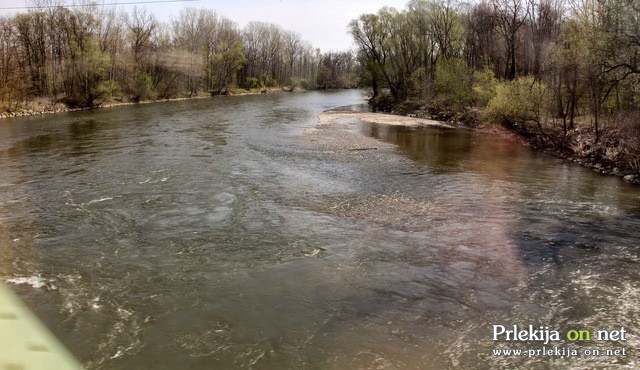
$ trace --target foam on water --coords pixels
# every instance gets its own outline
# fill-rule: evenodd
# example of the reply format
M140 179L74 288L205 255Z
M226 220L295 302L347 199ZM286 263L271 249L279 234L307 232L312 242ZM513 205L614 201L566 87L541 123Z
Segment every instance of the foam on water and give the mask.
M27 285L37 289L44 288L51 290L57 289L57 287L54 283L54 280L44 278L40 275L36 275L32 276L18 276L5 278L5 282L18 285Z
M103 202L108 201L114 199L113 197L102 197L104 198L95 199L90 201L85 204L87 205L91 205L91 204Z

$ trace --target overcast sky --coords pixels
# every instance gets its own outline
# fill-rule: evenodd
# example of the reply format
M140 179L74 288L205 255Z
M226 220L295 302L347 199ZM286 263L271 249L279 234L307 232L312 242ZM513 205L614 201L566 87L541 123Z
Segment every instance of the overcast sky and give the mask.
M305 40L324 51L349 49L352 45L351 39L347 34L347 23L362 14L375 12L384 6L388 6L403 10L408 0L251 0L201 0L197 1L148 4L140 4L135 6L145 7L153 13L160 21L167 22L183 8L188 7L212 9L238 23L241 28L251 21L263 21L278 24L286 29L299 32ZM0 8L25 6L26 0L0 0ZM96 0L100 3L126 3L157 0ZM0 10L0 14L14 14L17 10ZM135 5L121 5L129 13ZM72 4L74 0L63 0L68 4Z

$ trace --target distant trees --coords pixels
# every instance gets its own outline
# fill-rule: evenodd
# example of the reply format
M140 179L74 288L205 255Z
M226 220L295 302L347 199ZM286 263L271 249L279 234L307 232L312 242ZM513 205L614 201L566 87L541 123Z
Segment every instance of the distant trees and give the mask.
M215 27L208 29L211 33L206 36L207 41L205 50L206 76L206 85L208 90L213 93L218 94L227 89L235 80L237 72L241 68L245 61L241 36L240 32L236 28L232 21L225 18L221 18Z
M351 52L330 52L323 55L320 62L320 69L318 73L317 84L319 88L325 89L354 87L355 80L353 74L355 61Z
M1 43L6 47L7 54L3 53L4 76L11 92L21 94L20 98L62 95L73 105L83 106L92 105L98 97L98 87L108 72L109 58L99 47L97 30L100 23L91 15L90 10L73 12L59 7L16 15L13 19L6 18L2 21L3 31ZM22 76L27 77L26 90L17 85L14 81Z
M19 67L20 63L18 35L14 23L10 18L0 16L0 101L6 102L8 109L13 109L21 97L26 95L26 84Z
M265 86L300 84L306 87L313 87L320 60L319 56L311 45L302 39L298 33L287 31L276 25L263 22L250 22L243 31L244 51L247 61L243 69L241 85L250 87L254 85Z
M38 13L24 14L17 15L14 20L17 37L17 41L25 61L30 82L30 86L29 93L33 95L43 95L48 93L48 77L47 62L48 56L45 35L47 34L45 14L41 12Z
M173 32L174 48L180 50L185 50L187 54L183 71L186 78L186 85L190 96L198 93L201 88L213 94L219 94L228 88L235 80L236 74L245 62L241 34L232 21L210 10L188 8L181 11L179 17L173 21L172 26Z
M242 30L229 19L211 10L187 8L182 10L169 25L160 23L147 9L136 8L129 14L117 11L115 7L91 5L70 9L62 6L60 0L32 0L32 10L9 17L0 17L0 110L13 110L26 101L37 99L62 102L73 107L91 107L110 101L134 101L206 94L225 94L231 87L256 88L288 85L314 89L318 84L326 88L351 86L354 61L350 52L333 52L323 55L296 33L266 22L251 22Z

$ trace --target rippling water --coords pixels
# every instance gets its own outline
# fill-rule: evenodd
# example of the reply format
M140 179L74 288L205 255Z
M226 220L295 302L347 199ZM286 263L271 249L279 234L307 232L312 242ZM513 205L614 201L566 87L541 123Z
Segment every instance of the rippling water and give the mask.
M640 296L640 190L618 179L600 176L590 171L475 132L438 129L410 129L351 122L350 134L370 137L381 145L377 150L355 151L327 150L304 138L304 129L314 127L320 111L363 102L359 92L347 91L233 97L124 107L0 122L0 267L3 277L89 369L178 368L444 368L582 368L591 366L638 367ZM564 333L569 329L627 329L627 341L557 342L555 346L578 348L627 348L626 356L533 357L492 355L494 348L540 348L540 343L491 341L493 324L546 326Z

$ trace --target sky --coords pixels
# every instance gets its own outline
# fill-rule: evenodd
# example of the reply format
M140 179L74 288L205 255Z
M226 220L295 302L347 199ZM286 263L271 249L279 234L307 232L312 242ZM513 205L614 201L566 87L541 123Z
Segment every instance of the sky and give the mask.
M168 22L179 14L180 9L188 7L212 9L236 22L241 28L251 21L262 21L278 24L285 29L298 32L315 47L319 48L323 51L341 51L353 48L352 39L347 33L347 26L350 21L362 14L376 12L384 6L388 6L403 10L408 0L248 0L200 0L196 1L130 5L119 5L129 13L136 6L146 8L155 15L158 20ZM0 8L17 7L25 6L26 0L0 0ZM144 1L167 1L165 0L96 0L100 3L116 3L120 4ZM0 9L0 15L10 15L22 10L10 10ZM73 4L73 0L62 0L69 4Z

